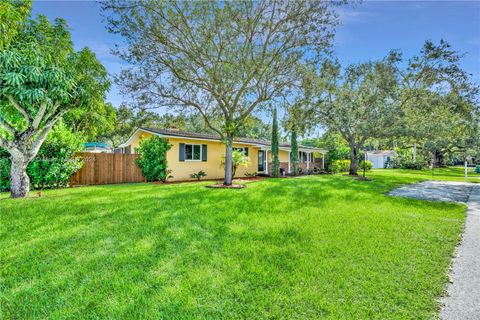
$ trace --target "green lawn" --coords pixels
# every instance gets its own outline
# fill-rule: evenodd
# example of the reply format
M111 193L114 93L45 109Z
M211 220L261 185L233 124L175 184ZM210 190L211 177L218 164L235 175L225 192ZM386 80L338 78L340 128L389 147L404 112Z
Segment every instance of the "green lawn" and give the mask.
M45 192L43 197L20 200L0 199L0 319L105 319L186 319L193 318L212 319L233 318L256 319L315 319L319 318L340 319L427 319L436 317L439 309L438 299L445 290L447 270L465 219L465 207L461 205L428 202L389 197L384 194L396 185L413 182L421 178L393 171L375 171L373 181L361 182L342 176L312 176L293 179L272 179L252 183L242 190L218 190L204 188L207 182L168 185L140 184L88 187Z
M464 167L449 167L447 168L435 168L433 171L429 169L419 170L406 170L398 169L378 170L374 170L374 176L392 176L413 178L417 180L439 180L469 182L480 183L480 174L475 173L473 168L468 168L467 174L468 178L465 180L464 173Z

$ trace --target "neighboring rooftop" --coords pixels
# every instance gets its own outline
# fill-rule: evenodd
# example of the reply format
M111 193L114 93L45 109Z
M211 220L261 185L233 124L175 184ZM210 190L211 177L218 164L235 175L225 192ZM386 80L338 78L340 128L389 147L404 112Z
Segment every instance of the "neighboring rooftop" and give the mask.
M387 156L394 155L392 156L396 155L396 152L393 150L375 150L373 151L367 151L367 154L370 155L389 155Z

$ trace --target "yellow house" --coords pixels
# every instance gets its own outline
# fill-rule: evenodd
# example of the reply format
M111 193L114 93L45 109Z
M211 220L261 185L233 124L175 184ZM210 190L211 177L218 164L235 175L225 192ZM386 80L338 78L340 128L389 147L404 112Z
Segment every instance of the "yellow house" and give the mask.
M221 163L222 158L225 154L225 145L217 135L182 131L175 129L138 128L126 142L115 149L115 153L134 153L141 140L156 136L168 139L172 147L167 153L168 168L172 171L173 180L191 180L190 175L203 170L206 174L208 179L221 179L224 175L224 169ZM248 166L237 168L236 177L244 177L246 173L271 174L271 145L270 141L247 138L236 138L234 142L234 148L245 153L250 159ZM324 168L324 156L327 152L322 149L299 145L299 153L300 167L303 172L316 169L320 170ZM291 172L290 157L291 147L286 143L279 143L279 155L282 173L287 174ZM314 158L313 153L322 155L320 158Z

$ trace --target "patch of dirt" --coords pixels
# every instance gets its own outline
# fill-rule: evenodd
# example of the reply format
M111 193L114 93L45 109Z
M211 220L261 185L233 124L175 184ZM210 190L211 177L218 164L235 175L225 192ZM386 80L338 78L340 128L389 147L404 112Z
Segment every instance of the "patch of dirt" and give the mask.
M362 181L371 181L374 179L370 178L361 176L360 177L356 177L355 180Z

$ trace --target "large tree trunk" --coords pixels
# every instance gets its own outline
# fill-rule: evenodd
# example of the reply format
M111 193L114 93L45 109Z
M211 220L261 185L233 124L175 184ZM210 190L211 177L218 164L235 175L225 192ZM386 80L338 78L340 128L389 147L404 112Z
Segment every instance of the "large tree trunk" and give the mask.
M434 153L434 166L439 167L444 167L444 155L442 151L440 150L435 150Z
M11 160L10 181L11 197L14 198L26 197L30 189L30 180L27 174L26 169L29 162L27 157L17 151L11 153Z
M228 134L226 138L226 147L225 166L225 170L224 185L228 186L232 185L233 175L232 165L233 141L233 135Z
M357 150L357 146L353 144L350 144L350 159L351 163L350 164L349 175L358 175L357 170L358 172L358 165Z

